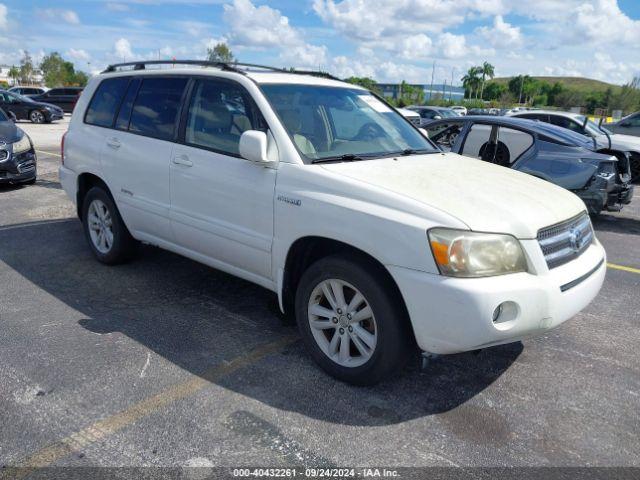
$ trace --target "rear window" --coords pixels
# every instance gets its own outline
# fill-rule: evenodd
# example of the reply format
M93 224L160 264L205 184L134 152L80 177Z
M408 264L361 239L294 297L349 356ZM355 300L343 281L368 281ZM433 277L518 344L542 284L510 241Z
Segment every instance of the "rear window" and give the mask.
M94 95L87 110L85 118L85 123L105 127L112 127L116 113L129 83L129 77L120 77L105 80L101 82Z
M168 140L172 140L175 130L182 96L188 80L184 78L165 78L160 77L156 78L145 78L138 92L133 108L130 120L129 131L152 137Z

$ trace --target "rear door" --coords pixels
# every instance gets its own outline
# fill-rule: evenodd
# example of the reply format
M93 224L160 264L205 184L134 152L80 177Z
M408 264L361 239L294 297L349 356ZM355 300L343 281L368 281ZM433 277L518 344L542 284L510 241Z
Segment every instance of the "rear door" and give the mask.
M137 238L151 242L173 241L169 221L170 197L170 177L169 166L174 146L182 100L188 81L188 77L155 75L146 77L134 77L128 85L127 90L112 128L106 136L102 157L102 164L120 211L127 225Z
M266 130L266 125L248 92L236 82L220 79L203 78L195 81L182 120L181 144L175 146L171 164L171 221L176 241L181 246L213 260L216 265L258 282L271 278L271 247L273 235L273 200L277 170L242 159L238 150L241 133L248 130Z

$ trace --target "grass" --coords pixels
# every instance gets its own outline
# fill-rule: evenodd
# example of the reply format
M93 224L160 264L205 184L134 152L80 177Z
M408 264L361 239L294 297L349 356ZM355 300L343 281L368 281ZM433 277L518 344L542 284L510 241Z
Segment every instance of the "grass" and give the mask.
M566 87L585 92L603 92L610 88L615 92L620 89L620 86L597 80L580 77L535 76L534 79L546 81L552 84L558 82ZM503 77L499 78L495 78L493 81L503 84L507 84L511 77Z

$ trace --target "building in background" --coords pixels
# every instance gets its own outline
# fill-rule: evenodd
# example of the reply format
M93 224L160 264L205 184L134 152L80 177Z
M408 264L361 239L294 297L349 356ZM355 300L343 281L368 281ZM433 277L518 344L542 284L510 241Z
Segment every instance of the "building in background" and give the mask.
M43 86L44 79L42 73L38 70L35 71L31 78L30 82L24 82L16 81L9 77L9 72L12 67L9 65L0 65L0 82L6 82L10 86L12 86L20 84L32 86Z
M432 89L431 84L409 84L410 87L417 88L424 92L424 100L427 101L430 99L439 99L450 100L458 102L464 99L465 91L463 87L452 86L448 84L434 84ZM381 90L384 97L396 100L401 96L400 88L400 84L381 83L377 85Z

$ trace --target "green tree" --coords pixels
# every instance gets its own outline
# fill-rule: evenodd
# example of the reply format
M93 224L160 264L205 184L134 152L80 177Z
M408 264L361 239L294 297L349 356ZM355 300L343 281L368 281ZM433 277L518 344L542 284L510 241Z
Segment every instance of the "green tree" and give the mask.
M375 80L369 77L350 77L344 80L349 83L361 86L371 91L373 91L379 94L382 92L380 88Z
M76 72L75 68L72 62L67 61L57 52L52 52L44 57L39 67L43 75L44 79L45 85L51 88L63 86L82 86L86 85L88 78L87 74L80 71Z
M218 43L212 48L207 48L207 60L211 62L215 62L232 63L237 61L234 56L232 52L226 43Z
M17 84L20 77L20 69L18 68L15 65L10 68L8 73L8 77L12 79L13 86Z
M486 61L484 61L482 66L478 67L479 71L481 75L481 83L480 98L483 98L484 87L486 78L493 79L495 75L495 67Z
M504 93L508 91L508 87L504 84L496 82L488 82L484 89L482 98L489 101L496 100L500 99Z
M403 80L400 85L400 89L397 104L400 107L411 105L418 105L424 103L424 91L420 88L409 84Z
M475 90L477 99L478 95L478 90L481 80L479 76L481 72L479 67L471 67L467 72L461 79L463 86L465 89L465 96L469 96L467 97L471 99Z
M23 57L20 62L19 75L20 82L28 84L32 82L33 77L35 73L35 69L32 58L28 51L24 51Z

